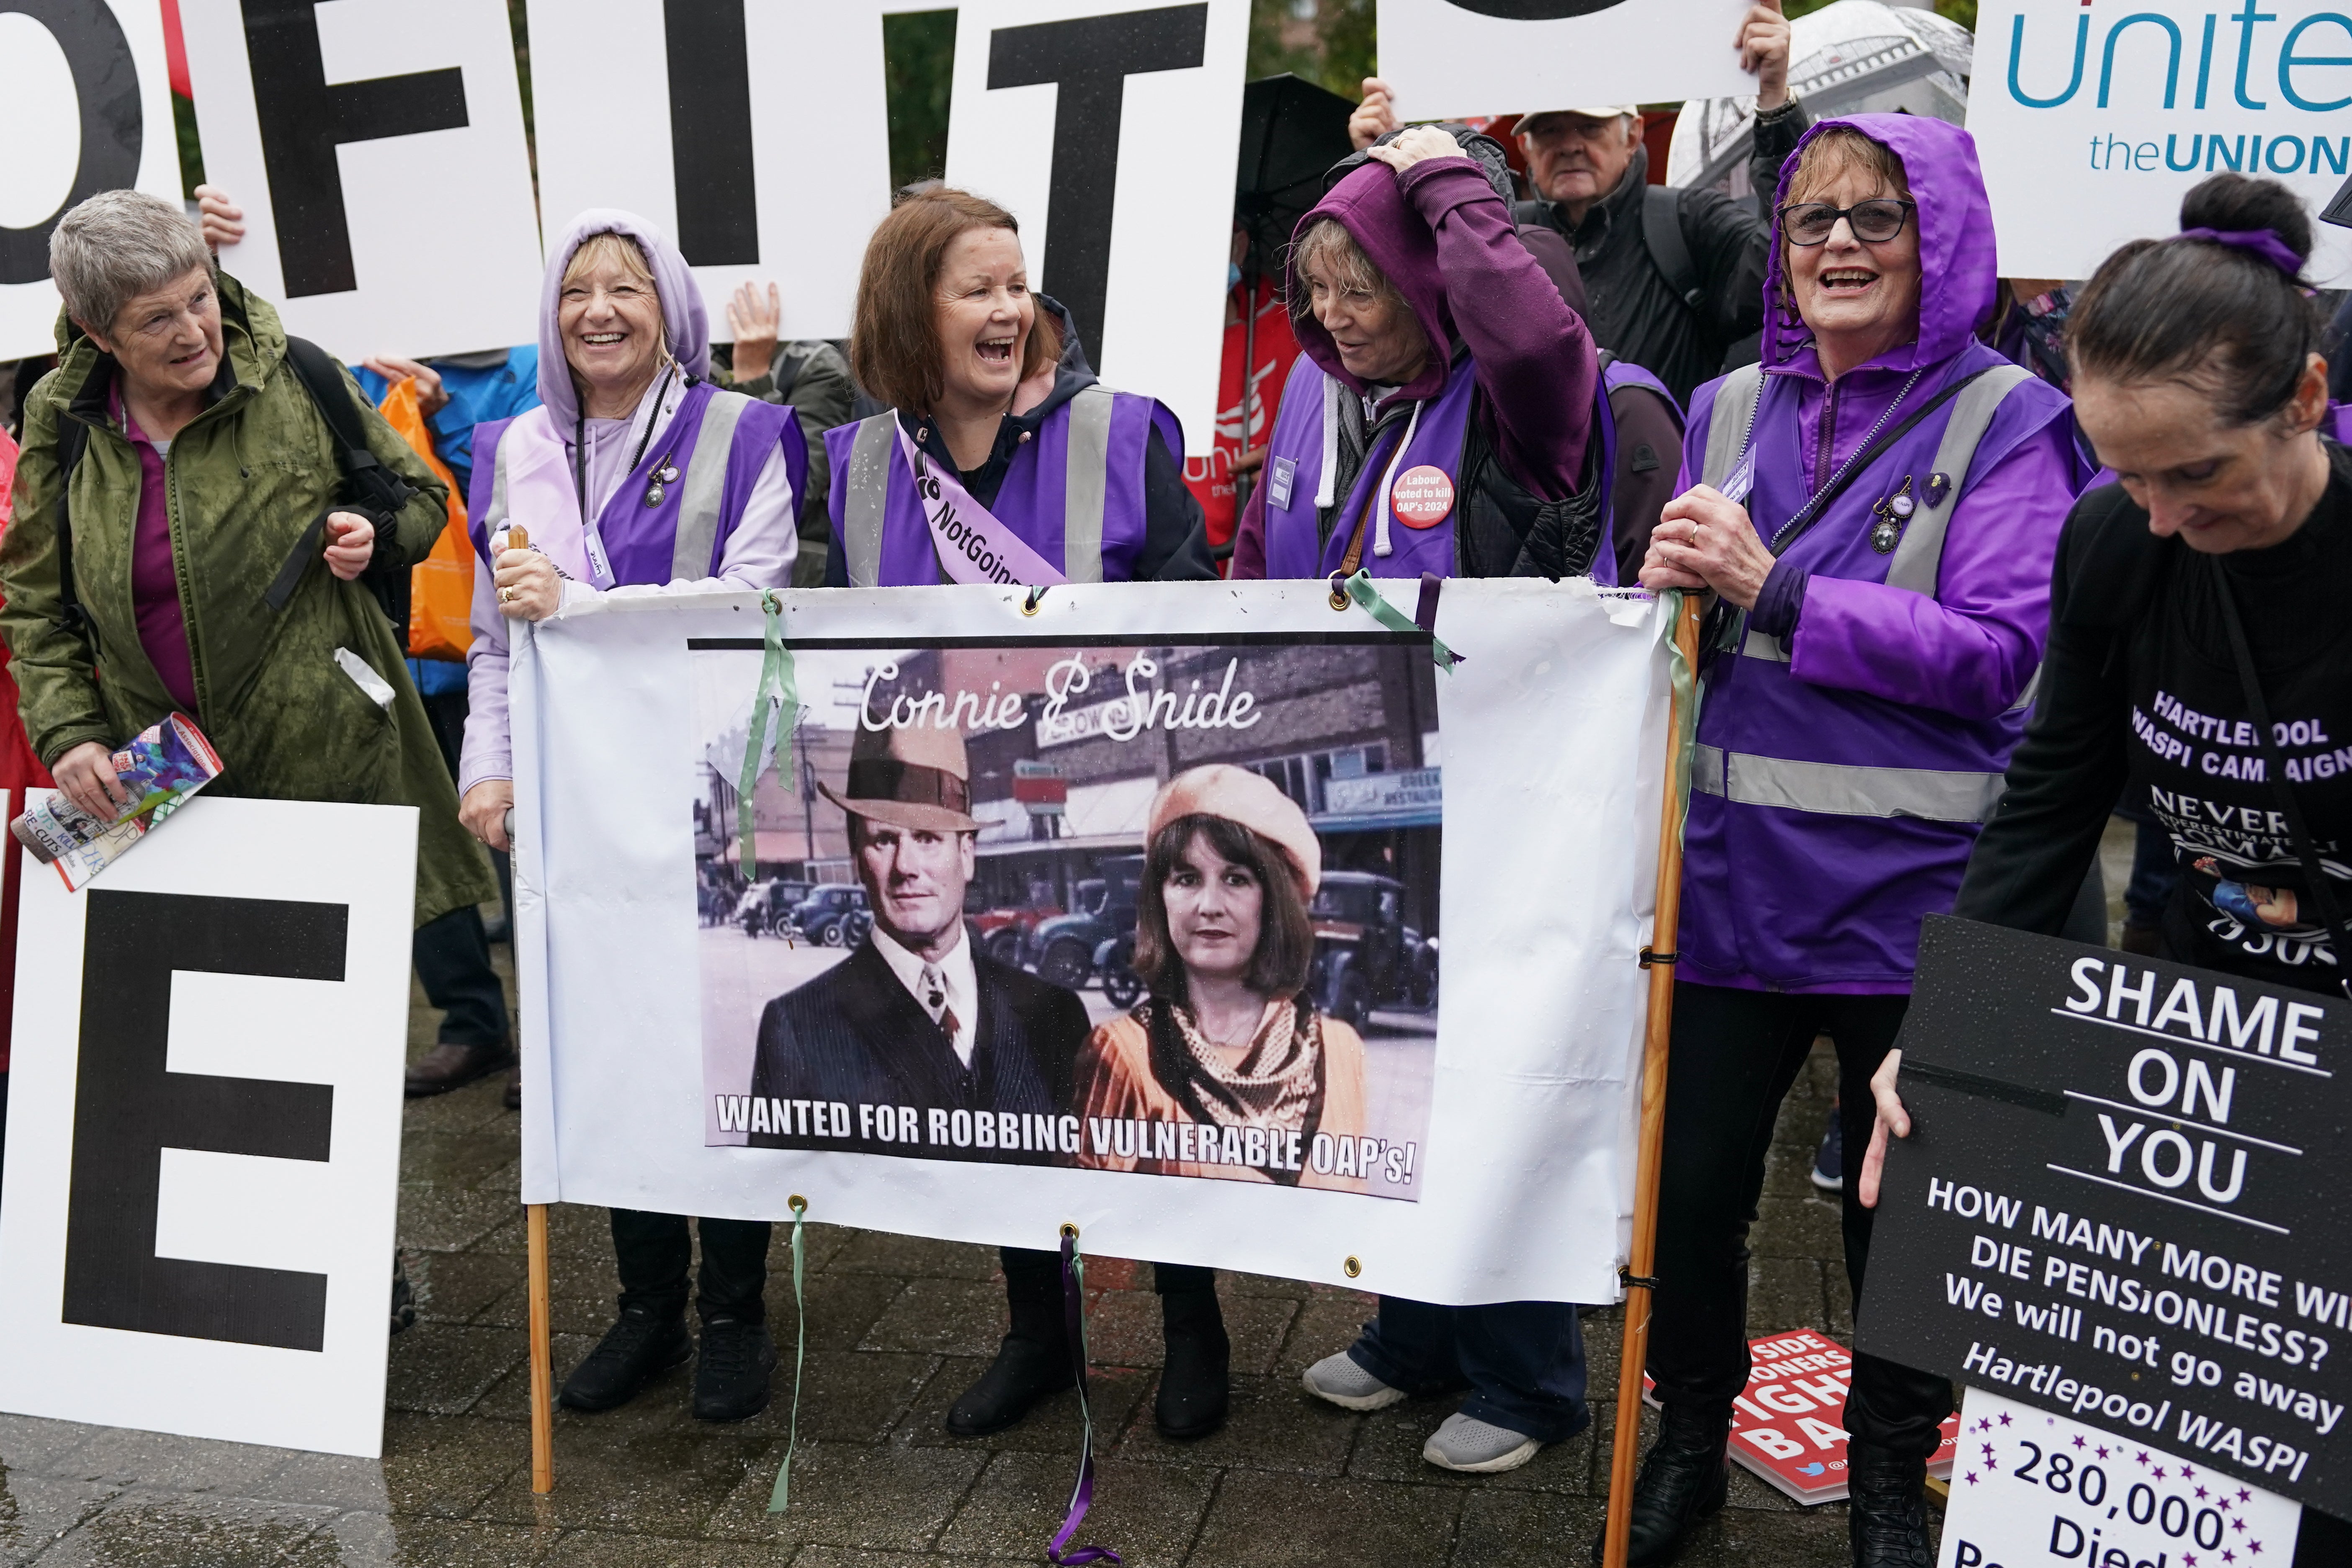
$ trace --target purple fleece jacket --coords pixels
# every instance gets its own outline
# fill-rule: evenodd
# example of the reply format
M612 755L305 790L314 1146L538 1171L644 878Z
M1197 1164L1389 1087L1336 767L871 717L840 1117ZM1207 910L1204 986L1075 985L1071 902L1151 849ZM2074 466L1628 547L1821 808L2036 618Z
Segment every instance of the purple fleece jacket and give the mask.
M1370 163L1348 174L1299 223L1293 237L1327 216L1340 223L1407 300L1433 345L1444 345L1396 396L1420 400L1437 396L1452 370L1447 349L1465 345L1486 404L1488 430L1507 474L1541 500L1563 500L1574 492L1591 437L1600 372L1598 352L1586 325L1518 237L1510 211L1474 159L1456 156L1422 160L1400 175L1381 163ZM1300 346L1320 369L1360 395L1368 385L1347 371L1328 331L1308 313L1294 322ZM1236 536L1234 575L1264 575L1264 486L1255 487ZM1294 298L1305 298L1305 285L1293 268L1286 281Z

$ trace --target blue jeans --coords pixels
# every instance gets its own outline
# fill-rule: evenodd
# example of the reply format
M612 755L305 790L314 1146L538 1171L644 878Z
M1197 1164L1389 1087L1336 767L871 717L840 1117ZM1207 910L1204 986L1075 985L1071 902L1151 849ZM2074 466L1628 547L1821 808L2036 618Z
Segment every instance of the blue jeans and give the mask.
M1382 1295L1379 1314L1348 1352L1352 1361L1386 1384L1417 1394L1470 1386L1461 1411L1473 1418L1549 1443L1564 1440L1582 1430L1590 1420L1585 1400L1587 1373L1576 1306L1567 1303L1524 1301L1448 1308Z

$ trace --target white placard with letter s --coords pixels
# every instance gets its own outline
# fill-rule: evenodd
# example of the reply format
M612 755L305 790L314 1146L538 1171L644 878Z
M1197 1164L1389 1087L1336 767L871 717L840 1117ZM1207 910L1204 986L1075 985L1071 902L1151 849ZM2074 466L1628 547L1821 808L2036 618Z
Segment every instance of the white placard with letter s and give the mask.
M777 5L734 0L570 0L531 11L530 51L541 195L551 240L586 207L619 207L640 215L678 243L702 287L713 340L731 341L725 304L740 282L779 286L782 338L846 338L867 236L889 207L889 182L882 11L908 7L862 0L845 5ZM631 96L626 112L615 112L615 73L625 57Z
M1755 92L1755 79L1739 68L1736 43L1747 0L1379 0L1378 18L1383 76L1395 89L1400 115L1412 121L1681 100L1740 97Z
M48 276L48 241L56 223L70 207L100 191L131 186L176 203L181 199L181 179L160 8L126 0L44 5L0 9L0 360L52 353L60 299Z
M2297 1503L2144 1444L1971 1386L1965 1393L1937 1568L2021 1568L2047 1563L2218 1568L2292 1563L2302 1514Z
M2051 0L1994 0L1981 10L1968 124L1977 142L1992 205L2001 273L2011 277L2083 279L2124 241L2177 233L2181 197L2210 174L2232 170L2279 179L2300 193L2315 215L2352 173L2352 22L2329 0L2284 0L2269 9L2159 3L2106 10ZM2318 248L2306 273L2323 286L2339 282L2352 258L2352 233L2314 221Z
M541 251L507 5L498 0L182 0L182 19L208 179L243 207L247 237L221 252L222 267L277 308L289 332L311 339L347 362L385 353L415 357L536 342Z
M1089 361L1110 386L1159 398L1178 416L1191 453L1210 451L1220 374L1248 16L1245 0L987 0L960 9L946 179L1002 204L1017 217L1031 284L1073 310Z
M20 926L5 1174L0 1211L0 1408L20 1414L365 1457L381 1455L392 1257L395 1230L417 818L415 808L203 797L189 804L79 894L28 862Z

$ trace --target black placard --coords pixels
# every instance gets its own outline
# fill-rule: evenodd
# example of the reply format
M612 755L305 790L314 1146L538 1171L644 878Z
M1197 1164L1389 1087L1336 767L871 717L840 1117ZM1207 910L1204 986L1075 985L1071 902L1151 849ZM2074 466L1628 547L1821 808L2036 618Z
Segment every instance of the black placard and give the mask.
M1916 989L1901 1037L1901 1087L1915 1132L1889 1151L1857 1341L1865 1351L2071 1415L2338 1513L2352 1480L2352 1216L2340 1189L2351 1156L2352 1009L2338 998L1952 919L1930 918L1923 931Z
M462 69L453 68L328 85L325 77L314 0L240 0L257 115L287 298L349 291L357 288L338 153L343 143L466 127L468 123Z
M172 1072L165 1068L174 970L341 982L345 971L347 905L92 889L88 893L62 1318L74 1324L317 1352L323 1348L327 1275L156 1257L158 1189L163 1148L322 1162L329 1158L333 1091L330 1086Z
M1586 16L1622 4L1625 0L1448 0L1456 7L1475 13L1502 19L1523 21L1556 20Z
M49 276L48 244L52 231L64 213L97 192L134 186L143 146L143 115L139 78L129 41L110 7L99 0L0 0L0 14L24 14L50 32L68 61L79 103L78 167L69 190L58 206L36 224L21 228L0 226L0 285L37 282Z
M664 16L678 245L690 265L756 264L760 259L744 0L665 0Z
M989 89L1058 83L1042 285L1068 308L1099 359L1109 263L1125 79L1129 75L1200 67L1205 62L1208 6L1193 4L993 30L990 37Z

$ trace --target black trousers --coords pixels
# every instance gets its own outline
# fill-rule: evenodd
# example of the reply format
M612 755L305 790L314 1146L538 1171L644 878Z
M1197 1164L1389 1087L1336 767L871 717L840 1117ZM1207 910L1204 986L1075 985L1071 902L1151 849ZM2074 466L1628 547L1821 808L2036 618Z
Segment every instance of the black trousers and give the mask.
M661 1316L682 1314L687 1304L691 1248L688 1224L698 1227L702 1258L695 1303L701 1321L725 1316L753 1323L764 1322L764 1289L771 1223L703 1217L690 1222L687 1216L614 1208L609 1214L622 1289L618 1302L623 1312L640 1305Z
M429 1003L445 1013L437 1035L440 1043L482 1046L503 1046L510 1036L505 993L491 963L489 949L478 907L468 905L451 910L415 930L411 957Z
M1870 1080L1894 1040L1909 1001L1906 995L1794 995L1680 984L1676 984L1664 1125L1654 1309L1647 1363L1662 1402L1724 1405L1744 1391L1750 1365L1748 1340L1748 1229L1756 1219L1777 1112L1819 1034L1830 1035L1838 1051L1843 1138L1850 1173L1857 1173L1874 1122ZM1948 1380L1857 1352L1842 1424L1853 1438L1925 1458L1938 1447L1937 1426L1954 1407ZM1863 1294L1874 1213L1858 1203L1859 1180L1849 1176L1842 1199L1843 1252L1858 1310ZM1759 1333L1794 1325L1757 1324Z

